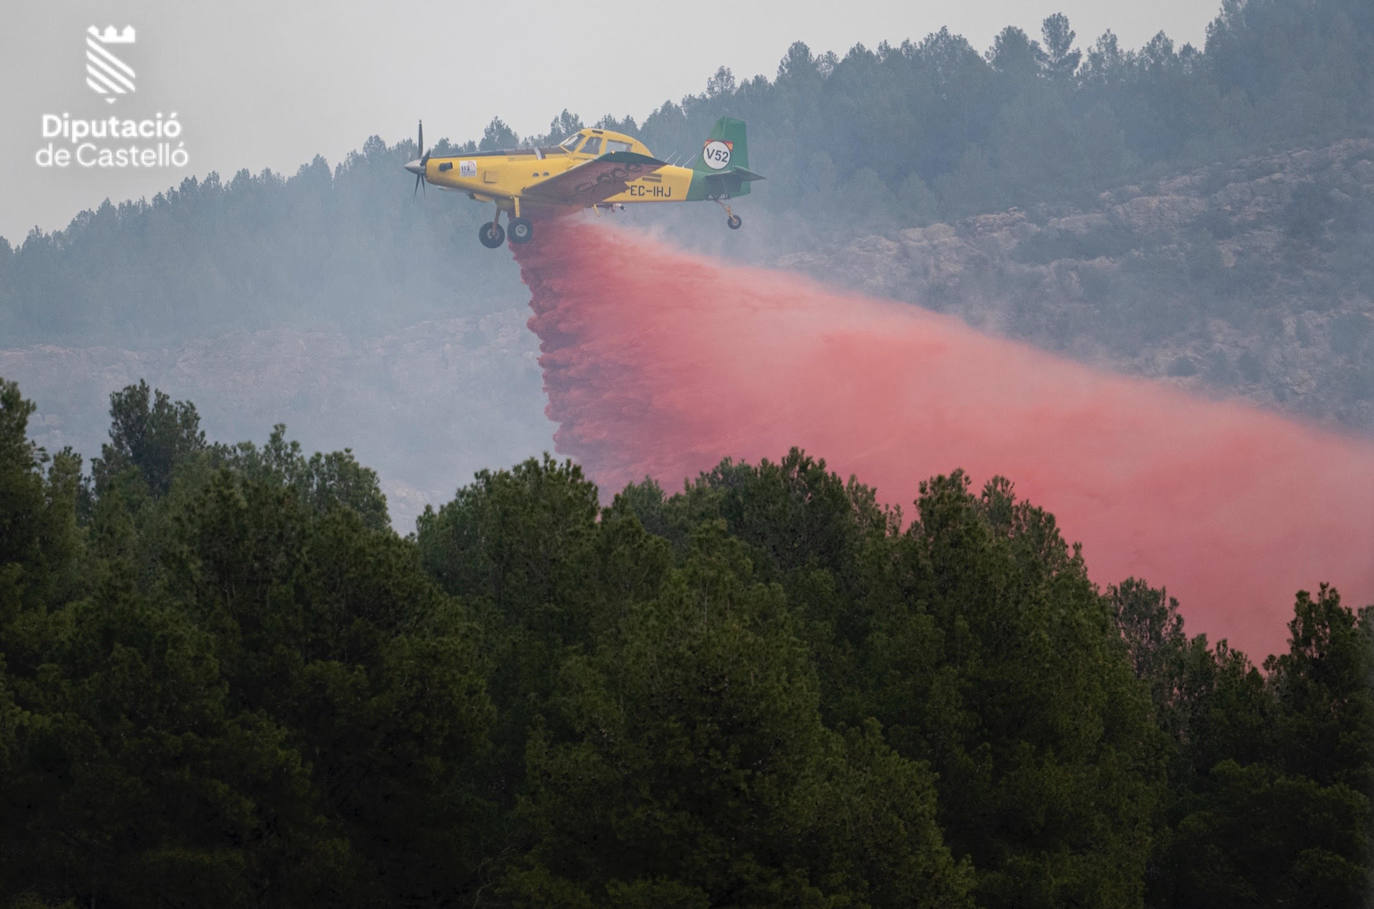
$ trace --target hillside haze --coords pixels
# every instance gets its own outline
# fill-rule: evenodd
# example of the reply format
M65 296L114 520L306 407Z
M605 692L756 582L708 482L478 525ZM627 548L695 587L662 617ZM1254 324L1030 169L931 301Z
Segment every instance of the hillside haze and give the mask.
M631 211L617 219L690 248L742 262L801 270L840 285L959 315L973 325L1121 372L1157 377L1207 394L1237 396L1356 435L1374 431L1374 265L1374 174L1371 9L1357 0L1254 0L1225 5L1202 48L1176 45L1162 33L1140 49L1121 48L1112 34L1080 39L1064 16L1048 16L1038 37L1008 27L983 51L945 30L915 42L818 54L798 43L785 51L775 78L739 82L722 67L703 91L635 119L596 121L641 136L659 155L690 154L720 114L749 122L752 163L769 178L741 206L746 229L730 233L710 206ZM96 206L62 231L0 245L0 374L16 379L39 406L34 429L41 445L95 452L104 435L108 392L141 378L197 405L216 437L261 439L279 421L309 449L350 446L382 475L397 526L406 530L424 502L439 502L474 470L550 446L555 426L544 417L534 338L522 328L528 297L507 254L478 247L475 229L490 211L459 197L431 191L414 200L402 164L417 154L413 142L389 146L375 136L335 166L318 157L289 176L266 172L192 178L147 202ZM439 140L435 152L556 140L585 122L564 110L543 137L517 137L498 117L478 140Z

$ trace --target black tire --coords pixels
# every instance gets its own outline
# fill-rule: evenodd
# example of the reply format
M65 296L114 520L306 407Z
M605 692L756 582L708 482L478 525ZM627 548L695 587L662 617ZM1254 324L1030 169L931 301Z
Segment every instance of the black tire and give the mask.
M727 224L730 229L735 230L739 229L742 224L742 219L737 215L731 214L727 219Z
M485 247L493 249L500 247L505 242L505 231L497 222L485 222L479 229L479 240Z
M521 244L529 242L532 238L532 225L530 221L522 217L519 217L510 219L509 226L509 234L512 242Z

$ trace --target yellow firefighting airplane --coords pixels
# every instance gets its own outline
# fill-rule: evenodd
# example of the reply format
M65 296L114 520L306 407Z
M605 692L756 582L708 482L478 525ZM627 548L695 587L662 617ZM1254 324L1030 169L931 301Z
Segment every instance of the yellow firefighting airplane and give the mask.
M741 120L720 118L691 167L680 166L655 158L643 143L622 133L586 127L555 146L484 152L438 157L424 151L422 123L417 144L423 155L404 166L416 176L416 192L423 183L466 192L473 200L496 204L495 218L479 228L479 241L488 248L498 248L507 236L499 221L503 212L509 216L510 241L524 244L534 237L530 214L552 214L571 209L655 202L716 201L725 208L729 228L738 229L742 222L723 200L749 193L750 182L763 178L747 169L746 128Z

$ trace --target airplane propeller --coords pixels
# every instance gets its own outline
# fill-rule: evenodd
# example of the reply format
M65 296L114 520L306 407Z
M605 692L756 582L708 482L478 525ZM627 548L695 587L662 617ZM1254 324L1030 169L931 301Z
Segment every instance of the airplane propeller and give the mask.
M405 165L406 169L416 175L415 185L412 195L417 194L425 182L424 176L427 162L430 156L429 152L425 150L423 140L423 125L421 120L418 125L417 146L421 153L420 158Z

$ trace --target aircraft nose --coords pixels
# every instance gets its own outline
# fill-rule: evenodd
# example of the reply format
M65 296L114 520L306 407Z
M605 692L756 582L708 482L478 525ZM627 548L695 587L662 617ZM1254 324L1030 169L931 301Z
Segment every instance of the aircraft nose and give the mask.
M421 159L416 159L406 164L405 169L410 172L417 175L423 175L425 169Z

